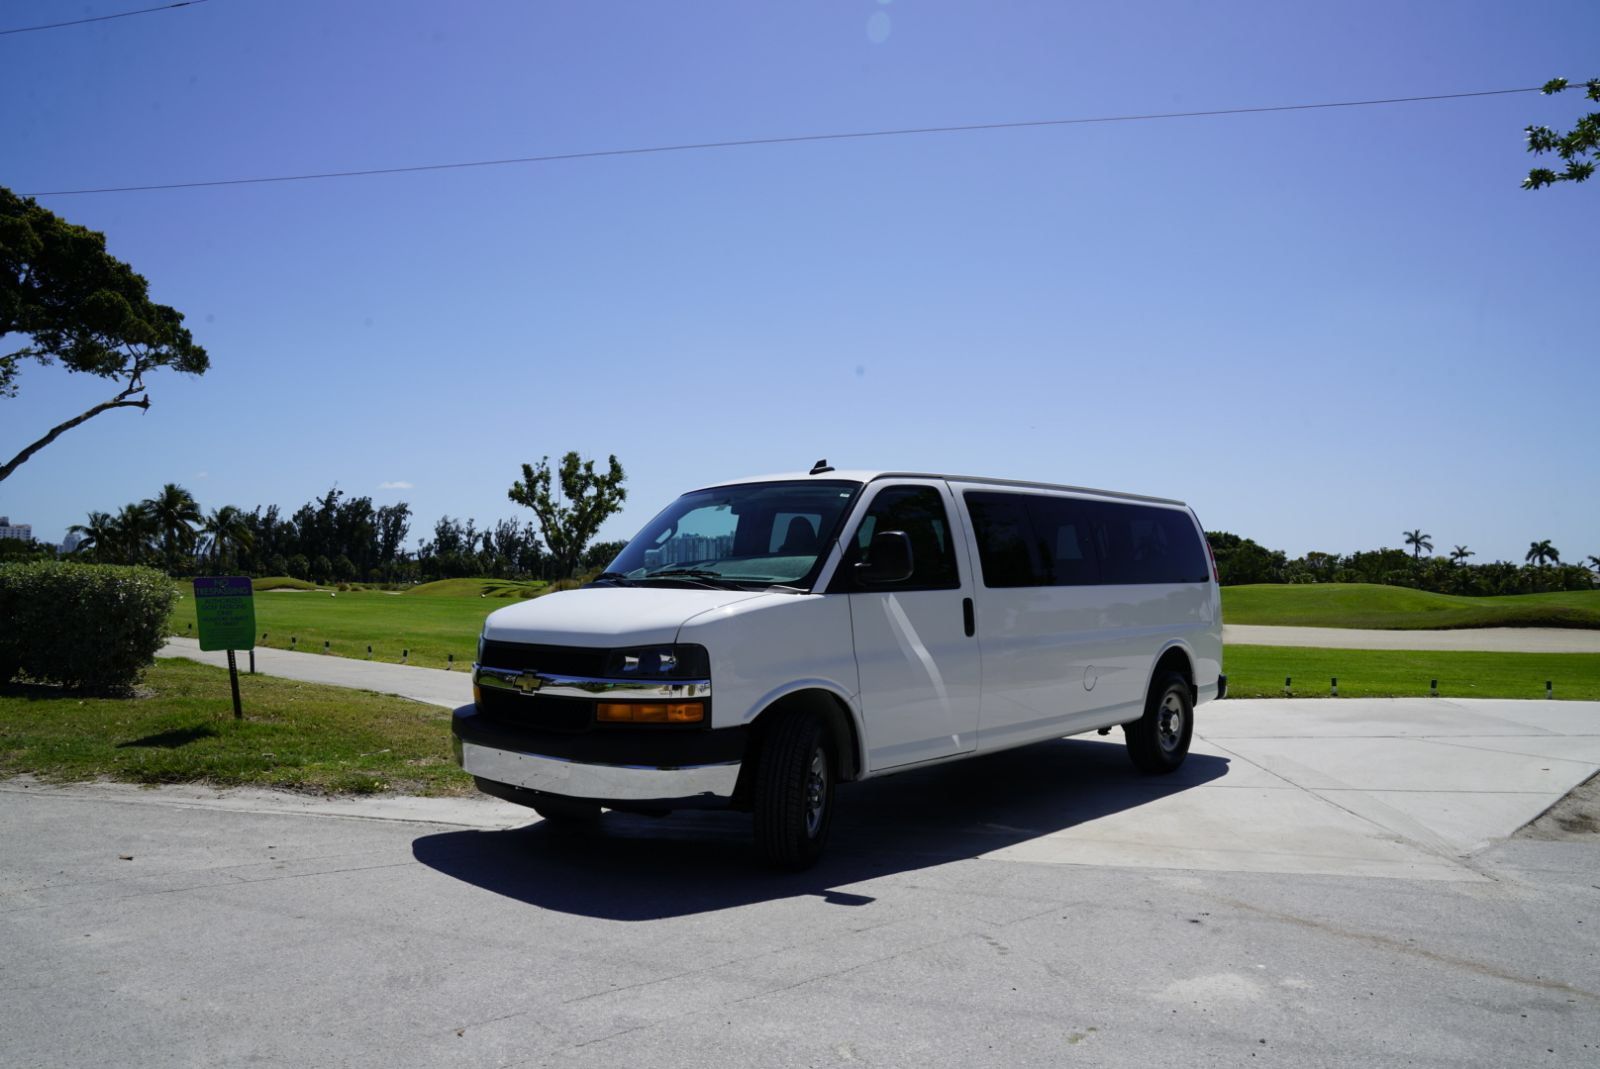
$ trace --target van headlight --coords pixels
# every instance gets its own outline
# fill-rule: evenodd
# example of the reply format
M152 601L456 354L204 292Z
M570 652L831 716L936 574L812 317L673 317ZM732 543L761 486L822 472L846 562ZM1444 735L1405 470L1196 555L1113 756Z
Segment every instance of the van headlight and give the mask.
M617 649L608 653L604 674L606 678L615 679L668 680L704 680L709 678L709 658L705 648L697 645L677 644Z

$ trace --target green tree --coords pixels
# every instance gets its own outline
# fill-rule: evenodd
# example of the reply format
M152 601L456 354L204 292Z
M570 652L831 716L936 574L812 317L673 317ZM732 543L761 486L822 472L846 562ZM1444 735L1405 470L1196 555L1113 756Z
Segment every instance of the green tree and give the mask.
M1522 182L1524 189L1537 189L1562 181L1583 182L1593 174L1596 163L1591 157L1600 158L1600 112L1592 112L1578 119L1571 132L1560 134L1544 125L1526 127L1528 152L1538 155L1555 152L1565 165L1561 172L1548 168L1534 168ZM1564 78L1556 78L1541 88L1544 95L1553 95L1574 87ZM1588 100L1600 102L1600 79L1590 79L1584 86Z
M1407 545L1413 547L1413 559L1420 559L1421 552L1425 550L1431 552L1434 547L1431 541L1431 535L1422 532L1420 528L1405 533L1404 539Z
M203 519L201 530L205 543L205 556L218 569L227 570L235 563L241 550L247 551L253 547L254 536L243 512L237 506L223 505Z
M1600 574L1600 556L1592 555L1587 558L1588 566Z
M0 355L0 397L16 397L18 373L23 360L62 364L67 370L116 381L121 388L112 397L53 427L0 466L0 482L63 433L110 409L151 406L144 377L163 366L198 376L210 367L206 350L195 344L178 311L149 300L147 280L106 252L104 235L61 219L31 200L0 186L0 340L15 333L30 340L24 347Z
M1530 543L1530 548L1525 555L1525 561L1540 567L1550 563L1559 563L1559 552L1552 544L1550 540L1547 539Z
M1464 563L1466 559L1477 554L1463 545L1456 545L1450 553L1451 560L1457 564Z
M610 455L607 472L596 472L595 461L582 459L575 450L563 456L559 470L552 472L547 455L535 466L522 464L522 478L507 491L510 500L533 510L541 528L544 542L557 565L557 577L568 577L576 572L585 549L605 520L618 511L626 498L625 474L616 457Z
M156 531L150 512L140 505L130 504L123 506L111 521L109 549L107 559L114 563L141 564L149 557L151 545L155 537Z
M157 495L144 501L141 506L148 516L161 544L163 562L169 574L174 574L178 571L180 559L189 554L197 539L196 527L204 521L200 507L189 491L176 484L167 483Z
M72 554L85 556L96 562L105 562L117 541L113 518L107 512L91 511L88 515L86 524L69 526L68 533L80 536Z

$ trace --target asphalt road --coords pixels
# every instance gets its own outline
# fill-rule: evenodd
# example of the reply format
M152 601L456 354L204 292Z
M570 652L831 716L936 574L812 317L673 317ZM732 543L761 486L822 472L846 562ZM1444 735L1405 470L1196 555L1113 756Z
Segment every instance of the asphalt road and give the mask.
M1600 765L1600 703L1356 701L1215 703L1200 710L1205 738L1178 777L1139 779L1110 740L1076 739L854 786L843 792L831 855L813 873L777 876L753 864L745 819L726 813L648 820L609 813L596 837L561 836L515 808L479 800L345 800L332 803L268 793L0 784L0 1064L391 1066L1044 1066L1048 1065L1585 1066L1600 1060L1600 838L1543 842L1502 836Z

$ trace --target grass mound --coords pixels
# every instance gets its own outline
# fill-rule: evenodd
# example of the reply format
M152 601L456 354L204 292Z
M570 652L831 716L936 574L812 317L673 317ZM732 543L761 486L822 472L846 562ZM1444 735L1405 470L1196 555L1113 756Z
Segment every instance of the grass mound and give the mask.
M1491 597L1462 597L1376 584L1258 584L1223 588L1223 614L1226 623L1409 630L1496 627L1551 627L1600 629L1600 590Z
M28 773L56 782L107 778L138 783L199 782L220 785L248 785L358 794L392 790L426 794L465 794L472 781L454 764L450 753L449 712L396 697L259 676L240 677L245 720L233 720L227 671L180 659L160 659L149 672L136 698L93 698L51 687L0 687L0 776Z
M531 597L545 591L547 584L541 580L524 581L476 578L461 578L436 581L413 587L406 592L408 596L439 597L478 597L514 599Z
M311 582L286 576L277 576L252 579L252 586L255 592L263 592L282 589L297 590L315 590L319 588Z

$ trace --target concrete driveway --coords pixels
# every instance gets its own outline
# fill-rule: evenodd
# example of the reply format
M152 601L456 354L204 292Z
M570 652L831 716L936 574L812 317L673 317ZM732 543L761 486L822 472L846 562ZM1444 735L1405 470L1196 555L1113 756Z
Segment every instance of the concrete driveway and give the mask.
M1179 776L1148 780L1133 775L1118 744L1090 736L859 785L842 792L831 855L817 871L779 876L753 866L746 819L726 813L654 820L609 814L596 837L559 835L518 809L485 800L318 800L260 792L0 785L0 1065L662 1065L1145 1065L1159 1064L1424 1065L1593 1064L1600 1038L1600 840L1549 842L1502 838L1600 766L1600 702L1319 701L1213 703L1200 709L1203 739Z

